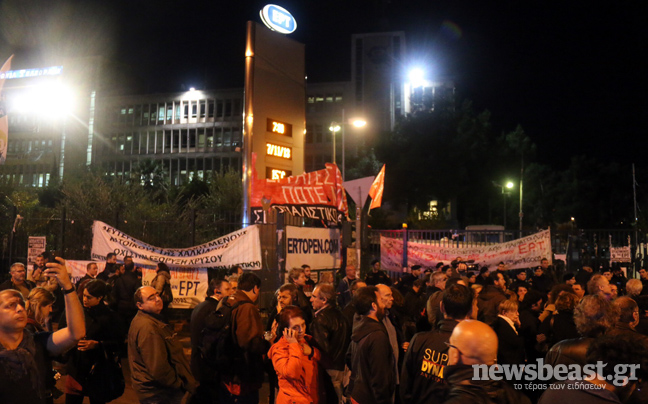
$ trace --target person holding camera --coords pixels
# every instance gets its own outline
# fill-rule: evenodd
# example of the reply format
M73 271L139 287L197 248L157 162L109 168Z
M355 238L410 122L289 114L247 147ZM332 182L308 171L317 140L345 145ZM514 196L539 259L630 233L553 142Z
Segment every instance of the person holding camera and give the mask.
M57 257L55 262L47 263L46 276L55 278L63 291L65 303L65 313L68 326L53 332L41 332L33 334L25 329L28 319L24 297L18 290L10 289L0 291L0 402L4 404L40 403L51 402L51 392L47 391L48 361L72 348L85 334L85 324L83 310L68 273L64 259Z

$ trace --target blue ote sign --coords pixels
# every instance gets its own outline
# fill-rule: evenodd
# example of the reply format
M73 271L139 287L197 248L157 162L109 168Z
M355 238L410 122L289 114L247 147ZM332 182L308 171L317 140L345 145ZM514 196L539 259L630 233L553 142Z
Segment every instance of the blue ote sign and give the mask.
M271 30L284 34L289 34L295 31L297 26L296 20L294 18L287 10L277 5L270 4L267 5L261 10L260 15L263 23Z

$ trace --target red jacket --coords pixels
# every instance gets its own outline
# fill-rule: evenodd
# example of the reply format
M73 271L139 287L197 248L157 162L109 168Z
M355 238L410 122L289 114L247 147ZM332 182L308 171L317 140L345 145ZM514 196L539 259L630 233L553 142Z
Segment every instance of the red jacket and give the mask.
M278 377L279 392L277 398L277 404L316 404L320 402L320 396L324 394L323 388L318 381L320 377L318 368L321 355L319 351L310 344L311 336L306 336L307 340L313 351L310 356L304 354L299 344L293 343L291 344L283 337L271 347L268 353L268 357L272 360L273 365Z

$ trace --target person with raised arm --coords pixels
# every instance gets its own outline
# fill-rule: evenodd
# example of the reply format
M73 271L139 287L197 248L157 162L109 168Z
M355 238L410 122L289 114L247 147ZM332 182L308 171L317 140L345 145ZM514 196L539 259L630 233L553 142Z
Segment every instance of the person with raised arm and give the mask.
M24 297L19 291L11 289L0 292L0 402L4 404L41 403L51 402L51 397L48 397L45 378L48 373L46 366L47 360L62 354L76 345L85 334L85 323L83 309L71 281L63 258L56 257L56 262L47 263L46 276L55 278L63 291L66 318L68 326L53 332L41 332L33 334L25 329L28 320Z

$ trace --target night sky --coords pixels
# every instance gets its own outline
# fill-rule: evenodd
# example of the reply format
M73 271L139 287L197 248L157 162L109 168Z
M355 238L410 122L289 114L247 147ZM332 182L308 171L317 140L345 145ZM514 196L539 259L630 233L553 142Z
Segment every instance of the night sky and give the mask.
M519 123L539 146L538 160L563 169L572 155L585 154L600 158L643 165L643 139L648 133L647 115L644 111L648 106L648 66L645 49L648 44L647 2L622 0L600 4L578 0L558 1L374 0L276 0L277 4L289 10L297 20L297 30L291 37L306 45L306 63L309 82L350 80L350 40L353 33L388 31L406 31L411 65L423 66L432 78L454 79L459 99L471 99L478 110L490 109L494 127L501 131L511 131ZM259 11L266 3L258 1L135 0L101 1L92 0L48 1L0 0L0 59L10 55L37 54L44 60L55 54L82 55L105 55L132 75L149 92L178 91L182 86L204 88L237 88L243 86L245 23L249 20L260 22ZM37 57L28 63L39 63Z

